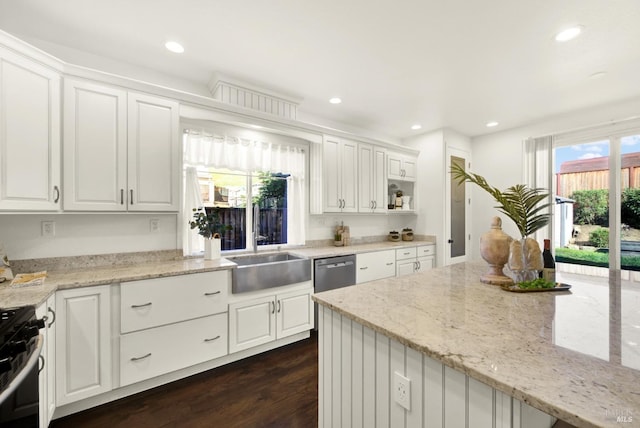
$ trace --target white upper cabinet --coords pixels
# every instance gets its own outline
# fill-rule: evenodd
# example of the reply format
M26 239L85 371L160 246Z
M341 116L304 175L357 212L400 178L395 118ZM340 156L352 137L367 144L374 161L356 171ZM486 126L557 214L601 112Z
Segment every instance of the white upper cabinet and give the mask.
M65 79L64 86L64 185L65 191L64 210L73 210L126 211L127 169L127 118L126 91L92 83Z
M165 99L133 93L128 93L128 167L129 211L179 211L179 189L181 169L180 165L179 108L178 103Z
M61 194L60 183L60 77L59 73L27 58L0 47L0 210L34 210L51 211L59 210Z
M416 172L417 158L414 156L403 155L394 153L388 153L388 178L397 180L414 181L416 180Z
M358 210L361 212L374 212L387 213L387 180L385 170L385 165L386 149L368 144L359 143L358 148L359 172L358 192L359 196Z
M70 211L178 211L180 162L178 103L166 99L128 92L114 87L69 79L64 80L64 184L65 188L64 209Z
M358 172L358 151L356 142L329 136L325 136L323 140L323 179L324 201L324 212L358 212L357 202L358 186L357 176Z

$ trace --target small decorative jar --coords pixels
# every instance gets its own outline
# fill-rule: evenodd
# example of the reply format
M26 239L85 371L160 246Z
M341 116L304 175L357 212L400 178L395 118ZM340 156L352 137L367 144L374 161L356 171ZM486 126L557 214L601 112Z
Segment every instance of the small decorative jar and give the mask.
M403 229L402 234L402 240L405 241L413 241L414 237L412 229L406 228L408 229Z
M400 241L401 237L398 231L391 231L388 236L388 240L394 242Z

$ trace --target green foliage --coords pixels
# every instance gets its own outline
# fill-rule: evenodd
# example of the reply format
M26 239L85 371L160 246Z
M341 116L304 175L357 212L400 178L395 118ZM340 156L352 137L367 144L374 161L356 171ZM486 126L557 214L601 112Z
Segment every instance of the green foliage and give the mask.
M210 239L224 233L224 232L232 229L232 225L226 225L221 222L219 212L219 208L215 207L206 212L204 208L193 209L193 218L190 222L190 228L193 229L197 228L199 229L198 233L205 238Z
M595 246L599 248L608 248L609 244L609 230L604 228L598 228L590 233L589 238L590 242Z
M605 252L599 252L578 250L566 248L556 248L555 251L556 262L603 267L608 267L609 254ZM621 266L623 270L627 270L640 271L640 256L621 255Z
M608 226L609 207L608 204L608 189L600 189L598 190L582 190L573 192L569 198L574 200L574 223L581 225L595 225Z
M282 208L286 206L286 199L287 183L286 179L287 175L279 173L260 172L259 177L262 183L258 197L253 201L259 204L260 207L267 208Z
M537 188L533 189L521 184L510 187L504 191L489 185L485 178L477 174L469 173L465 171L463 166L456 164L452 164L451 173L454 179L460 184L466 181L474 183L489 193L496 201L499 205L495 207L513 221L516 225L520 232L522 237L530 235L548 224L550 220L550 214L542 212L549 207L550 203L539 204L550 196L544 192L544 189Z
M634 228L640 228L640 188L627 188L622 192L621 209L621 215L622 223Z

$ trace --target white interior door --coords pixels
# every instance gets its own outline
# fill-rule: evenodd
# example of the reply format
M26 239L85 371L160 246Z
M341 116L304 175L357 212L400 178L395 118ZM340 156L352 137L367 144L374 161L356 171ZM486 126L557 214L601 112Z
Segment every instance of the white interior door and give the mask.
M444 240L445 250L444 264L448 265L466 261L469 248L469 244L471 236L470 227L470 217L471 203L469 187L468 183L457 184L452 178L450 173L452 164L458 164L464 166L465 170L468 170L470 166L470 153L455 148L447 147L446 152L445 185L445 235Z

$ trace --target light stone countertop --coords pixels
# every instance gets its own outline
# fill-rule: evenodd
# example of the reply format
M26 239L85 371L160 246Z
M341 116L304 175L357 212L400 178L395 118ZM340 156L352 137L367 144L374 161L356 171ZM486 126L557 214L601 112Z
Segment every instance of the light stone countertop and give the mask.
M413 241L399 241L395 242L389 241L384 241L362 244L337 247L336 246L306 247L294 248L283 250L297 255L314 259L353 254L365 253L390 249L396 249L426 245L435 245L435 241L425 240L415 240Z
M5 308L32 305L38 306L57 290L100 285L147 279L235 268L236 264L224 258L213 261L206 261L202 258L182 258L176 256L182 252L170 250L154 252L130 253L24 260L15 263L20 267L13 273L20 273L47 270L47 278L42 286L11 287L8 281L0 285L0 308ZM431 241L380 241L343 247L327 246L288 248L281 250L309 258L319 258L389 249L435 244Z
M572 291L517 293L505 291L498 287L481 283L478 277L488 268L484 262L470 262L430 270L423 273L381 280L315 294L314 300L347 317L541 410L578 427L640 426L640 291L637 286L619 280L591 279L559 273L559 280L572 284ZM621 424L615 421L618 415L631 415L634 422Z
M89 267L48 272L44 284L40 286L11 287L8 281L0 286L0 307L4 308L31 305L39 305L57 290L109 284L130 281L229 269L235 268L236 264L224 258L210 261L198 258L157 262L127 264L112 266Z

